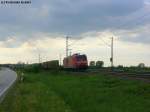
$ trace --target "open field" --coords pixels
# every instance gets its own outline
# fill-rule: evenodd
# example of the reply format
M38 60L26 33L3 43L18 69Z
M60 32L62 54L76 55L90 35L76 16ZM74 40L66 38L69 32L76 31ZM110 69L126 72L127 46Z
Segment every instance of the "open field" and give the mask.
M104 75L101 73L87 73L89 74L82 73L60 72L48 72L44 72L32 73L25 73L25 77L24 82L21 83L19 82L12 88L7 96L0 106L0 111L3 112L150 112L150 83L145 83L141 81L122 79L116 77Z

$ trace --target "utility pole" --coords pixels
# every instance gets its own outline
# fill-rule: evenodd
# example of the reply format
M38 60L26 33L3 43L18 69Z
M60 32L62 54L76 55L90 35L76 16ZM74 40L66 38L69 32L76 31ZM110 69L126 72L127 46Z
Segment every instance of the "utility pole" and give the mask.
M114 37L111 37L111 44L106 43L103 39L101 39L105 44L106 45L110 48L111 52L110 63L111 61L111 67L113 71L114 63Z
M71 56L72 54L71 50L73 49L68 49L70 50L69 54L70 53L69 55Z
M69 48L68 41L69 37L67 35L66 37L66 65L68 65L68 48L69 50L68 46Z
M68 39L69 37L67 35L66 40L66 57L68 57Z
M114 48L113 50L114 44L113 40L114 41L113 37L112 36L111 43L111 59L110 57L111 65L112 69L114 66L114 62L113 64L114 60L114 50L113 52Z
M41 62L41 57L39 52L39 65Z
M72 53L70 50L70 57Z
M61 67L61 54L59 54L60 61L59 65L60 64Z
M38 53L38 57L39 65L42 61L41 54L39 48L36 47L37 53Z

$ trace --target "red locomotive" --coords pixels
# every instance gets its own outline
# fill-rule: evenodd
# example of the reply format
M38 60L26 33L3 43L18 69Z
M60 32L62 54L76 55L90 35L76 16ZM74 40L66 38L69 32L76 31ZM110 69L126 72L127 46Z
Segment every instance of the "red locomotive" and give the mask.
M64 68L73 69L87 69L88 65L88 63L86 55L74 54L71 56L67 56L69 57L64 58L63 63Z

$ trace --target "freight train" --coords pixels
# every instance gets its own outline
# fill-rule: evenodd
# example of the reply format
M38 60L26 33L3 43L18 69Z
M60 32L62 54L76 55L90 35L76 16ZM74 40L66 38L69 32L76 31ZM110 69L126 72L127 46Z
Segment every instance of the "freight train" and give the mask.
M48 61L44 62L40 65L42 65L42 68L47 69L58 69L59 67L59 61L57 60L51 60L53 61Z
M63 63L63 67L66 69L87 69L88 68L88 64L87 57L84 53L83 55L78 54L74 54L71 56L67 56L69 57L64 58Z

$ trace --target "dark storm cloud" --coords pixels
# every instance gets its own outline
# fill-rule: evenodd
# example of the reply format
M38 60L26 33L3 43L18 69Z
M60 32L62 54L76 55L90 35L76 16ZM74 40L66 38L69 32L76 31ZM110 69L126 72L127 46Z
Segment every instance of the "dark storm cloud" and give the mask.
M59 31L67 33L67 32L76 33L87 32L93 30L104 30L114 26L117 24L121 24L117 22L119 21L112 21L113 19L114 18L122 16L121 21L121 23L124 18L122 17L129 15L129 14L138 10L142 8L143 6L143 1L141 0L134 0L130 1L128 0L124 1L116 0L86 0L86 2L82 0L78 0L73 2L70 0L63 0L67 2L60 2L55 6L54 11L52 14L52 18L53 18L51 22L54 30L59 30Z
M49 33L60 33L65 35L68 34L80 34L85 32L105 30L109 29L114 28L125 21L124 17L129 15L139 10L144 7L144 1L142 0L43 0L32 0L32 4L28 5L5 5L0 4L0 40L4 40L13 35L14 36L20 36L17 38L32 38L32 35L38 33L36 32ZM119 17L120 21L116 20L117 17Z

